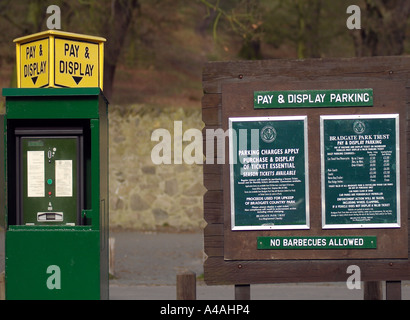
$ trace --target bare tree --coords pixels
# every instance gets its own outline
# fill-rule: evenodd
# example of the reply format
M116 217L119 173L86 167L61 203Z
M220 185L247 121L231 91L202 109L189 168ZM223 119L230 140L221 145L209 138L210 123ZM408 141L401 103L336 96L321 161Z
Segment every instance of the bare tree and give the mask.
M407 20L410 14L410 1L406 0L365 0L365 7L361 11L362 14L361 29L352 31L352 35L355 43L356 56L369 56L392 55L399 55L403 54L406 35Z

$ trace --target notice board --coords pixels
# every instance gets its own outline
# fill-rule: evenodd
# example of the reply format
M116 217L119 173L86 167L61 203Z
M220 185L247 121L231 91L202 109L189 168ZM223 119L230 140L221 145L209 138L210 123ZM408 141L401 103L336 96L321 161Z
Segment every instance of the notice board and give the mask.
M202 103L204 130L204 149L216 142L210 132L220 129L225 133L224 148L220 149L220 140L214 159L206 159L204 166L204 184L208 191L204 197L204 217L207 223L204 232L204 245L207 258L204 264L205 280L208 284L227 284L312 281L346 281L346 267L355 264L361 268L363 281L409 279L408 187L408 77L410 69L410 60L405 57L373 57L369 58L218 62L206 64L203 75L204 96Z
M307 117L295 117L267 117L229 118L230 188L231 222L233 230L261 230L284 229L309 229L309 191L307 157ZM292 135L287 134L292 131Z

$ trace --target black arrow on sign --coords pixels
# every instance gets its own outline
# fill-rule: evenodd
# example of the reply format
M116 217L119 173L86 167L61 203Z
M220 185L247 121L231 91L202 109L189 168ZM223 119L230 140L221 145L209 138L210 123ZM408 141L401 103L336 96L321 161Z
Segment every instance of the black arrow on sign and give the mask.
M83 77L73 76L72 76L77 85L79 84Z
M38 76L30 78L32 79L34 85L35 85L38 78Z

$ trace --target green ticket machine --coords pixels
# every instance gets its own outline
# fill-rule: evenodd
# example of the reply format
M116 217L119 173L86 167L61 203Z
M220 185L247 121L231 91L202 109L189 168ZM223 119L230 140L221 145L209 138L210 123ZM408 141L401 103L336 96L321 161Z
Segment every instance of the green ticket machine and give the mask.
M107 113L108 103L99 87L79 88L14 88L2 89L6 100L6 113L1 118L4 146L3 166L5 193L5 213L6 299L108 299L108 132Z

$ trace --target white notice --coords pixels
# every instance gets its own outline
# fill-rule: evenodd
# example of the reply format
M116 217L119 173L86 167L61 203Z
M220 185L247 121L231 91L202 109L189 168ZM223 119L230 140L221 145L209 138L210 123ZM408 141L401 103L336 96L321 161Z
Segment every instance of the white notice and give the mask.
M55 160L55 197L73 197L73 190L72 183L73 179L72 164L72 160Z
M44 161L45 157L44 155L44 151L27 151L27 197L45 197L45 172Z

